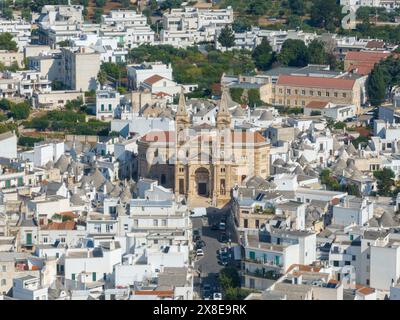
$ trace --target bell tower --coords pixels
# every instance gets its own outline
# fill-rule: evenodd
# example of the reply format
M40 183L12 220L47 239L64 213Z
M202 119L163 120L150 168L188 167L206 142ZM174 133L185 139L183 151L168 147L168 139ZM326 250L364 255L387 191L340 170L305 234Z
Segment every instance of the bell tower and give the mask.
M188 149L187 151L188 146L185 146L189 135L190 117L187 111L185 99L182 87L179 99L177 110L175 117L175 161L175 185L174 183L175 195L178 197L182 195L187 195L188 185L188 167L186 161L187 161Z
M184 95L183 91L183 87L180 94L178 106L175 118L176 130L178 134L183 130L188 128L190 124L190 118L186 108L186 104Z
M219 109L216 118L216 123L217 129L221 130L225 129L229 129L231 124L231 115L228 108L228 102L230 98L229 95L228 88L223 86L222 91L222 95L221 97Z

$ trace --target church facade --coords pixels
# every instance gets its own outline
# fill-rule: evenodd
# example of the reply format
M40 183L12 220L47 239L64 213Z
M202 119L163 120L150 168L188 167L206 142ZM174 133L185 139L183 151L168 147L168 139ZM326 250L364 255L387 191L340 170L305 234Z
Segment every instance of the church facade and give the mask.
M212 205L221 206L230 201L232 188L242 183L247 177L258 176L265 178L269 176L269 154L270 146L265 137L257 131L245 130L233 130L231 124L231 115L229 111L227 102L229 98L227 89L224 89L218 109L215 128L207 125L193 126L190 116L187 111L184 95L181 94L175 118L176 124L176 131L154 131L147 134L138 141L138 162L139 176L156 179L163 186L174 189L177 199L186 198L189 202L197 197L209 198Z

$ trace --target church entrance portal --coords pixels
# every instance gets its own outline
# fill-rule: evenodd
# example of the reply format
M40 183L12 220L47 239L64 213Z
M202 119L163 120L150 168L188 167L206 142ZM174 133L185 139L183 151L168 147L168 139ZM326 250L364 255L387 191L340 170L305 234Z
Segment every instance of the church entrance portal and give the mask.
M197 190L197 195L205 197L209 197L210 193L210 175L209 171L205 168L200 168L195 171L195 179Z

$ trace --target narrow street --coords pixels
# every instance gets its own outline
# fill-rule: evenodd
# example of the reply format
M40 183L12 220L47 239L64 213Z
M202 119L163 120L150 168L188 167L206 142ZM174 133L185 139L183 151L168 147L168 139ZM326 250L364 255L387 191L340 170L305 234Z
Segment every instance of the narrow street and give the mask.
M200 277L196 277L195 282L195 291L199 297L203 298L201 288L206 284L210 285L212 292L222 292L219 287L218 274L225 267L219 263L218 256L218 252L221 247L228 246L229 243L224 244L219 242L219 239L221 232L220 230L212 230L211 228L213 224L218 224L224 216L227 218L226 234L232 239L231 245L235 245L237 240L235 234L232 219L227 217L230 212L230 209L219 209L211 207L207 209L207 217L199 218L192 218L193 230L196 229L200 230L201 238L206 244L203 248L204 256L197 258L194 266L195 270L199 271Z

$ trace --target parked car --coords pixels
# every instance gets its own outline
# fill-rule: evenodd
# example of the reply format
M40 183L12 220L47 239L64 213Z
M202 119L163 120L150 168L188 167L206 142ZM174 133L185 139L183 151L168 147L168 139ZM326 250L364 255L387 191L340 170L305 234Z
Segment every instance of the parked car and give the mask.
M219 230L219 225L220 224L216 223L211 226L211 230Z
M210 299L212 296L211 290L211 286L208 284L204 284L203 287L203 299L206 300L210 300Z
M193 232L193 241L196 242L196 241L201 240L201 236L200 231L199 229L194 229Z
M219 224L219 229L223 231L227 230L226 229L226 223L221 221Z
M228 259L224 258L221 258L220 261L221 265L226 266L228 265Z
M206 246L205 242L202 240L198 240L196 243L196 249L201 249Z
M222 300L222 294L218 292L215 292L213 295L213 300Z
M196 256L200 257L198 256L204 256L204 253L202 249L197 249L196 252Z
M228 242L228 238L226 234L227 233L221 233L219 237L219 242L223 243L227 243Z

